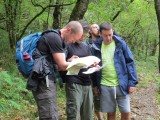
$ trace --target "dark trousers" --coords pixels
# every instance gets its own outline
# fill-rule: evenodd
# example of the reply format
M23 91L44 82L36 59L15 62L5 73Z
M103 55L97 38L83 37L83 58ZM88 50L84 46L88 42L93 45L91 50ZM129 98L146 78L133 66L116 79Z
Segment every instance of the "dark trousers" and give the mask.
M32 91L34 97L37 104L39 115L39 120L58 120L58 114L56 93L56 88L55 84L53 80L49 80L49 87L47 87L45 82L43 81L40 82L38 86L38 89L36 91Z
M85 86L73 83L73 84L66 83L66 106L67 120L78 120L79 118L79 114L81 119L82 120L92 120L93 100L92 86L91 85Z

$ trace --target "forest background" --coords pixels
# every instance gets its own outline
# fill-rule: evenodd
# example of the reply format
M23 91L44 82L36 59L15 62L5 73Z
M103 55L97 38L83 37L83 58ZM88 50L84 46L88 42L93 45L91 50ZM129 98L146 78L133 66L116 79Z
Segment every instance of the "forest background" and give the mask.
M139 79L139 83L138 87L143 88L150 85L150 83L155 83L158 89L155 93L154 93L157 99L157 105L160 105L160 89L160 48L159 50L160 43L160 36L159 32L160 26L160 0L0 0L0 68L0 119L5 120L23 120L30 119L32 120L38 117L37 113L37 109L31 91L26 90L26 82L27 80L20 75L17 69L15 59L15 52L16 42L29 33L34 32L43 31L47 29L57 28L61 28L69 22L69 21L83 19L90 24L95 23L99 24L106 21L113 23L115 29L125 40L131 49L133 53L136 63ZM65 95L64 88L60 88L57 84L57 92L59 108L61 119L65 119Z

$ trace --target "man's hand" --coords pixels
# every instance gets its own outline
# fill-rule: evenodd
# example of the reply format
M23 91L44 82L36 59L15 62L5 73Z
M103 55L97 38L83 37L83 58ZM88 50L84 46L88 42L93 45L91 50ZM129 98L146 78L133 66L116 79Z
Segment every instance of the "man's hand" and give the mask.
M93 87L93 92L95 96L99 96L100 94L99 89L97 87Z
M130 87L128 88L129 94L133 93L136 89L136 87Z
M68 61L66 62L70 62L74 59L79 58L78 56L74 55L70 58L66 60Z

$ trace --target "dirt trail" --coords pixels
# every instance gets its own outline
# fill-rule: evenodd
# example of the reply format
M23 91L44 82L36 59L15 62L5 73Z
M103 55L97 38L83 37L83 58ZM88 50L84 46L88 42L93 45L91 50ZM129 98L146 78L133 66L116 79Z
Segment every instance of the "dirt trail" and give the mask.
M151 84L147 87L139 88L137 88L136 92L134 92L131 96L131 112L132 110L131 117L132 115L131 120L160 120L160 106L157 105L156 100L155 94L157 90L157 86L155 84Z
M158 106L156 102L156 99L155 94L157 91L157 85L153 83L151 84L147 87L137 87L136 91L132 94L131 94L130 98L131 96L131 120L160 120L160 105ZM66 118L65 109L65 105L63 102L63 108L61 104L61 107L64 109L60 112L61 114L61 119L59 120L65 120ZM104 120L106 120L106 116L104 114ZM117 120L121 119L119 117L119 113L118 115L118 119Z

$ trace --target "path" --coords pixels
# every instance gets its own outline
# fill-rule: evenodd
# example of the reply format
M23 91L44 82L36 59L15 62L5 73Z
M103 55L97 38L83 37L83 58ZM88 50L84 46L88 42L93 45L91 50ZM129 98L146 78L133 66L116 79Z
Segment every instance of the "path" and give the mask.
M131 117L132 115L131 120L160 120L160 105L159 108L156 102L156 99L155 94L157 91L157 86L155 84L151 84L147 87L139 88L137 88L136 92L131 95L131 110L132 112Z

